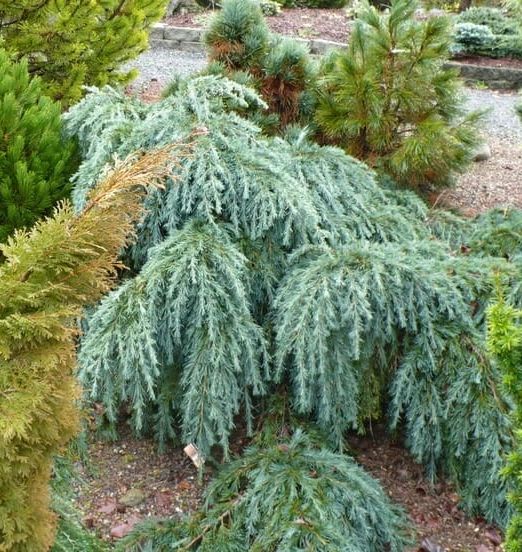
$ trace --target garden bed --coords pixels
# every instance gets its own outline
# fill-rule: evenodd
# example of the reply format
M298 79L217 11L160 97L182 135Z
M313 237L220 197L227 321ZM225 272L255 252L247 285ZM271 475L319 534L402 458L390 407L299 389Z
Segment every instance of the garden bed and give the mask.
M345 9L313 9L298 8L294 9L283 9L279 15L266 17L267 24L272 31L284 35L308 39L313 38L319 38L331 41L346 43L349 35L349 18ZM210 11L198 13L175 14L167 19L166 23L171 26L190 27L204 27L214 12Z
M115 443L95 442L90 448L90 466L84 475L86 483L77 489L76 505L82 513L85 524L95 531L106 541L116 541L138 522L151 517L173 517L178 519L195 511L200 504L204 486L198 483L197 470L180 448L171 448L164 454L158 454L155 442L135 439L128 433ZM458 507L458 496L451 485L441 482L432 486L424 477L422 467L415 463L405 449L377 430L373 436L360 437L352 436L349 440L351 452L365 469L379 480L392 500L406 511L416 533L412 547L408 551L437 552L494 552L501 549L494 544L500 539L500 531L486 524L483 519L467 517ZM246 443L242 437L232 445L236 449L241 449ZM441 548L428 548L430 543ZM128 505L130 497L136 499Z

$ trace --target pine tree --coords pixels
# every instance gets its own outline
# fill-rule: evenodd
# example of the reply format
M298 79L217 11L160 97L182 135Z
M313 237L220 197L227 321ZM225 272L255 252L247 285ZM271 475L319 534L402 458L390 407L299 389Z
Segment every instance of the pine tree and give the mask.
M41 80L29 76L26 62L11 63L5 51L0 52L0 244L17 228L30 227L38 218L49 214L56 203L70 192L69 178L74 168L74 149L72 141L63 139L59 105L43 94Z
M256 0L224 0L222 9L213 18L205 36L205 40L211 64L209 71L215 74L223 74L244 84L248 84L258 90L268 105L270 112L278 117L277 124L270 117L264 121L266 127L284 128L294 122L310 122L315 105L313 92L317 74L317 68L306 47L293 40L270 34L259 4Z
M320 99L316 118L324 137L345 148L348 152L393 177L397 182L412 188L447 185L455 174L463 171L471 160L473 150L479 140L476 128L478 113L465 115L462 106L461 85L455 72L441 67L449 57L451 38L448 18L436 17L420 22L413 17L417 6L415 0L394 0L388 14L382 14L366 3L356 18L347 49L331 55L324 65Z
M26 57L29 61L30 74L41 76L47 88L46 92L66 106L81 98L83 85L103 85L107 83L125 83L134 76L135 72L121 70L120 65L135 57L147 47L148 30L153 23L162 17L168 0L22 0L14 2L10 0L0 0L0 34L12 59L17 60Z
M191 550L222 552L295 552L299 551L320 552L379 552L383 550L402 551L407 543L407 525L401 512L392 506L377 482L370 477L349 457L331 452L298 428L290 439L277 441L268 446L255 445L246 450L242 457L225 466L210 485L203 511L182 523L170 521L148 523L140 527L124 542L122 549L132 552L144 551Z
M498 371L488 362L484 344L484 307L491 294L491 272L517 273L517 263L479 245L495 225L431 212L414 193L378 183L369 168L340 150L311 143L306 132L295 128L284 137L266 137L252 121L240 115L252 107L260 110L265 105L253 91L214 75L181 81L173 94L149 107L108 89L91 94L66 116L67 130L78 138L85 159L75 179L74 199L78 208L112 156L184 140L196 131L192 156L173 168L179 184L146 195L146 216L137 227L138 240L121 255L131 269L117 290L108 295L93 312L79 352L80 376L92 398L104 403L107 420L114 427L123 403L132 413L131 423L137 432L154 431L161 443L177 435L185 442L195 442L204 458L219 444L227 455L229 438L238 419L251 429L256 412L263 408L259 396L283 392L293 412L317 423L339 450L344 446L344 433L352 427L363 431L366 420L387 416L391 427L404 428L408 447L433 476L450 473L468 508L502 524L508 515L503 486L498 482L498 468L512 441L511 425Z
M53 217L38 222L31 231L19 231L0 248L6 260L0 268L0 420L0 550L45 552L51 546L54 536L54 518L49 505L49 481L53 459L77 430L78 413L75 402L79 395L74 369L76 328L75 319L80 316L82 307L97 300L114 282L118 251L125 243L134 223L142 213L141 198L144 185L151 186L169 172L164 168L173 151L165 149L117 166L89 196L87 206L79 216L68 203L61 204L55 211Z

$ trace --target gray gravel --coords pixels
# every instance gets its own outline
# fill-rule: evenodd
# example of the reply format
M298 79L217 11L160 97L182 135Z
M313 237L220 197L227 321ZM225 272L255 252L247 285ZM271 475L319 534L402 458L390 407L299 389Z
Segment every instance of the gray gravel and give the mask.
M206 63L206 57L204 53L193 53L159 47L156 47L145 52L140 56L128 64L127 67L139 69L139 76L132 84L133 89L138 90L148 85L152 80L156 80L163 85L169 83L176 74L184 76L202 69Z
M522 101L522 97L515 93L511 92L498 92L490 90L480 90L467 88L466 92L468 97L467 107L471 110L480 110L489 109L484 122L484 133L486 137L493 135L496 139L519 143L522 141L522 124L514 110L516 104Z
M206 58L204 53L192 53L157 47L144 53L130 64L129 67L136 67L141 73L132 86L134 90L140 90L147 86L152 80L156 80L162 85L166 84L177 74L184 76L202 69L205 65ZM480 90L468 88L466 92L468 99L467 107L471 110L478 109L491 109L486 117L484 132L486 136L491 135L498 139L520 143L522 139L522 125L514 111L514 106L522 99L515 93L502 93L489 90Z

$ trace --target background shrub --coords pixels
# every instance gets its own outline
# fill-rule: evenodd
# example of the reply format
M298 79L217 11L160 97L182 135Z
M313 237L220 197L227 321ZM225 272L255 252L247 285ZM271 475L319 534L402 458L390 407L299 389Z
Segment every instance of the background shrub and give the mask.
M475 7L462 12L457 18L455 37L455 51L459 53L484 56L495 58L522 58L522 35L520 23L512 14L508 14L497 8ZM485 32L484 27L488 28L491 33ZM481 30L476 26L481 26Z
M495 41L495 36L489 27L481 24L467 23L458 23L455 28L455 44L451 49L456 53L461 53L476 54L492 48Z
M502 10L498 8L486 7L472 7L459 14L456 18L457 23L471 23L475 25L482 25L488 27L494 35L511 35L518 34L520 30L516 21Z
M209 57L212 63L207 72L215 74L222 74L243 84L247 84L257 89L268 105L269 113L275 117L258 116L256 120L262 123L265 129L280 130L292 123L310 121L315 107L314 90L317 73L316 63L312 61L307 47L294 40L270 34L259 5L255 0L225 0L221 11L215 15L205 36Z

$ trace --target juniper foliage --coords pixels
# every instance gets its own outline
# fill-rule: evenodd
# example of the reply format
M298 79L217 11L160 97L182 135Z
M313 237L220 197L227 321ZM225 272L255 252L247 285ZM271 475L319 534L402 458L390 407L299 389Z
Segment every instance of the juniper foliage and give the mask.
M146 107L109 89L92 93L65 117L69 133L77 133L82 151L89 152L76 178L74 197L78 208L112 154L152 148L193 135L192 156L171 168L178 181L146 195L147 216L138 224L137 242L121 254L130 267L120 287L104 299L92 315L80 349L80 375L91 397L104 403L109 420L114 426L122 402L131 409L133 426L137 432L153 429L161 442L178 433L184 442L194 442L206 457L216 443L225 449L238 415L249 427L262 404L257 397L285 387L293 411L314 421L342 448L344 432L351 427L363 430L367 419L388 416L391 426L405 428L409 448L431 473L451 473L468 507L502 523L508 516L503 491L497 480L498 466L513 437L498 373L484 355L482 309L491 292L490 274L495 270L511 272L515 264L496 253L463 247L480 225L429 211L414 193L379 184L366 166L335 148L320 146L310 141L304 131L295 128L284 137L265 137L253 122L240 116L249 105L264 107L258 95L234 82L211 75L182 81L175 92L160 102Z

